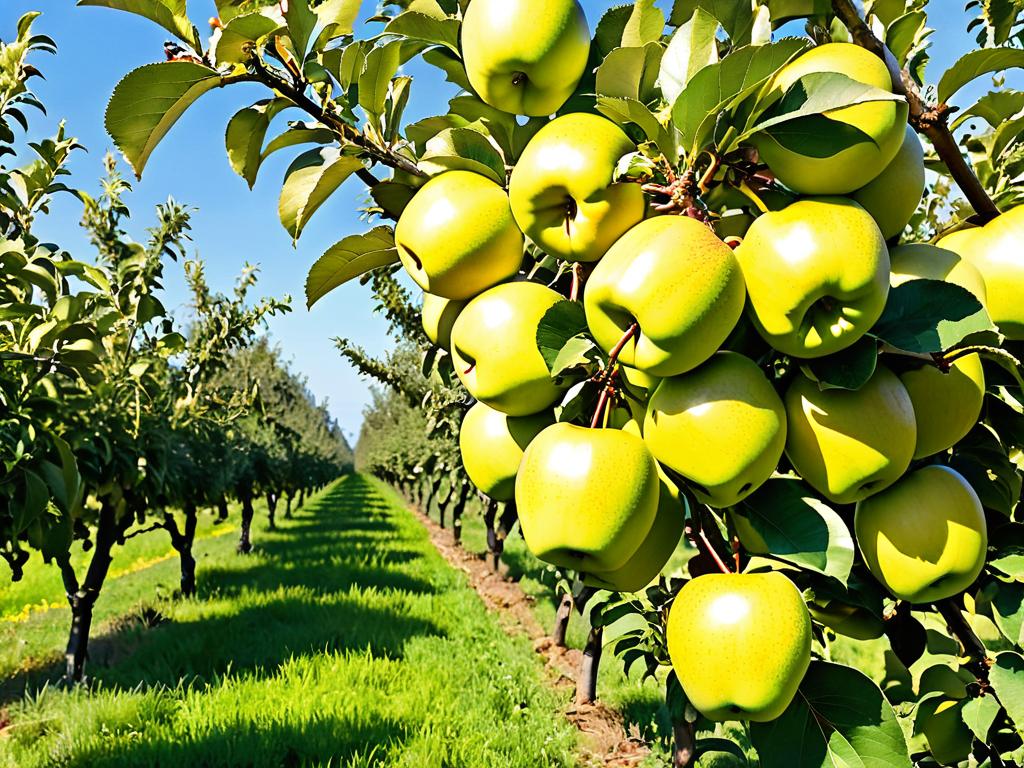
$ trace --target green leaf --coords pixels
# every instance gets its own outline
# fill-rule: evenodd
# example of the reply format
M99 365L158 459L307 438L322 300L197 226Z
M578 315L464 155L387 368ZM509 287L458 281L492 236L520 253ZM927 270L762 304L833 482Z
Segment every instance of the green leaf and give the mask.
M897 348L910 352L927 354L948 351L973 333L995 329L980 301L960 285L934 280L912 280L892 289L882 316L871 331L875 336Z
M665 17L663 12L654 5L655 0L636 0L631 13L624 27L621 40L621 47L642 47L649 43L660 41L665 25Z
M820 390L835 389L859 390L871 378L877 366L878 354L877 342L872 338L866 336L846 350L809 362L805 366L811 378L817 382Z
M677 0L674 5L670 23L677 27L690 18L697 9L701 9L718 20L735 47L750 44L754 20L752 5L742 0Z
M472 91L464 65L460 58L444 48L433 48L423 53L422 57L425 62L434 66L445 72L447 81L467 91Z
M990 560L986 565L996 571L1018 582L1024 582L1024 554L1015 552L996 557Z
M874 683L857 669L821 661L813 661L791 705L776 721L750 724L750 737L760 757L761 768L854 768L910 768L911 764L905 737L892 708Z
M600 358L599 349L593 340L583 333L569 340L558 354L549 367L552 377L557 377L574 368L583 367L595 362Z
M768 0L768 6L773 26L778 26L785 21L793 19L827 15L833 11L829 0Z
M328 29L332 37L352 34L361 6L361 0L324 0L314 10L321 25Z
M651 101L654 96L664 48L658 43L650 43L643 47L622 47L611 51L596 72L596 91L599 96L606 96L636 99L641 102Z
M623 36L625 28L633 13L634 8L633 4L623 4L609 9L602 16L595 31L594 44L600 59L604 59L610 51L623 45Z
M834 578L843 583L849 578L854 556L854 542L847 526L836 512L817 498L799 480L785 479L772 479L734 508L762 539L767 551L755 554L770 554L797 565Z
M962 712L963 720L981 743L988 743L988 734L992 725L1002 709L999 702L990 695L969 700L963 707Z
M405 12L395 17L385 28L384 34L396 35L446 47L456 55L460 54L458 45L459 41L460 22L452 18L438 19L418 12Z
M937 93L940 103L945 103L964 86L981 75L996 72L1001 73L1008 69L1024 67L1024 50L1012 48L989 48L971 51L959 58L955 64L944 73L939 82Z
M294 240L298 239L310 218L327 199L346 179L364 165L359 158L343 154L337 148L312 149L298 156L287 170L279 201L279 215L282 223Z
M576 338L588 332L585 314L582 303L569 301L560 301L547 310L539 323L536 338L537 346L548 368L552 372L562 350Z
M277 21L261 13L254 13L236 16L225 25L213 51L214 60L219 64L232 63L242 63L248 61L253 54L254 47L261 43L280 27Z
M674 33L661 61L659 83L664 97L669 104L673 104L693 76L704 67L719 62L718 49L715 37L719 25L717 19L701 9L697 9L691 18Z
M1019 734L1024 728L1024 657L1015 652L1005 651L997 655L989 673L989 680L996 695L1014 724Z
M672 139L666 127L662 125L648 107L634 99L601 96L597 98L596 108L601 114L620 125L636 124L649 141L654 141L665 155L672 155Z
M262 151L262 160L266 160L271 155L283 149L304 144L314 143L319 144L328 144L336 140L336 135L328 128L317 123L294 122L290 124L289 128L270 141Z
M401 41L394 41L374 48L367 54L363 68L358 80L359 96L359 103L370 115L381 116L384 111L391 78L395 76L401 61Z
M140 15L156 23L198 51L202 50L198 32L186 15L186 0L78 0L77 5L84 7L103 7Z
M287 23L288 33L300 62L304 60L309 49L309 45L320 18L309 8L309 0L291 0L285 7L284 15Z
M925 27L927 16L924 11L915 11L902 15L890 24L886 31L885 42L896 58L901 68L906 66L907 59L919 35Z
M505 164L500 153L483 134L470 128L451 128L440 132L426 143L426 150L418 166L429 174L434 175L453 169L468 170L486 176L504 187L506 181Z
M995 593L992 599L993 618L1001 633L1015 645L1021 646L1021 630L1024 625L1024 586L1014 582L993 581Z
M991 127L996 128L1009 118L1024 110L1024 91L1011 90L991 91L979 98L974 104L958 113L956 118L951 124L951 129L959 128L963 123L972 118L980 118L988 123Z
M984 507L1008 516L1012 515L1021 494L1022 484L1021 476L1015 465L1009 458L1006 450L989 426L979 423L954 448L950 466L962 474L977 493Z
M107 131L139 178L153 150L184 112L204 94L222 84L221 75L208 67L186 61L178 61L147 65L130 72L116 87L106 110L105 123Z
M271 122L275 116L293 104L290 100L278 98L261 101L240 111L229 121L225 139L229 162L233 170L245 180L251 190L254 186L263 158L263 144Z
M380 226L365 234L346 237L323 254L310 270L306 283L307 308L311 307L333 289L373 269L397 263L399 259L392 227Z

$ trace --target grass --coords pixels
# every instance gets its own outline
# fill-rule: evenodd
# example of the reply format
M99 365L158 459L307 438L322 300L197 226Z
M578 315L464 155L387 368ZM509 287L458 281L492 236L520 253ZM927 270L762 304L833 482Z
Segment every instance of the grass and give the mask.
M354 475L307 502L296 518L276 532L258 531L258 551L249 557L235 556L233 536L206 536L199 545L199 601L173 600L177 564L171 558L120 576L100 598L96 647L106 651L90 661L91 689L68 691L37 681L55 672L48 666L63 644L67 610L40 611L15 624L20 648L3 652L0 677L10 680L28 672L35 673L26 695L10 698L0 714L0 768L163 766L328 766L519 767L574 765L575 732L559 714L564 702L544 684L541 667L527 640L506 635L459 574L432 549L425 532L386 487ZM42 570L34 570L17 589L34 600L60 599ZM142 549L119 552L115 567L162 557L154 540ZM18 601L8 589L0 595L0 610L10 612ZM143 614L162 617L162 623L132 619Z

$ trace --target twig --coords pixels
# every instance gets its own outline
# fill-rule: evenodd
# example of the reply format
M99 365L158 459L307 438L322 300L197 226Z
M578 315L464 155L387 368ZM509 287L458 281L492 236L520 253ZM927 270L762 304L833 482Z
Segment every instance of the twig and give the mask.
M965 619L960 608L953 599L948 599L933 604L944 620L951 632L958 641L969 660L965 665L981 683L987 684L991 662L987 654L986 648Z

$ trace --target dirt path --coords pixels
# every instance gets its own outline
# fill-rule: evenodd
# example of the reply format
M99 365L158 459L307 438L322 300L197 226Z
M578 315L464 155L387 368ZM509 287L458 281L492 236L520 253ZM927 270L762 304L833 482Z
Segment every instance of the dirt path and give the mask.
M413 506L409 508L428 530L432 544L451 566L465 573L470 583L488 608L496 613L503 628L510 634L525 634L533 643L534 650L544 659L550 683L559 690L572 693L582 657L580 650L556 647L545 629L537 620L533 611L534 600L523 592L517 583L505 579L492 571L481 556L477 556L454 544L452 534ZM587 768L629 768L638 765L650 753L640 736L627 734L622 716L599 701L592 705L576 706L571 703L564 715L580 730L581 764Z

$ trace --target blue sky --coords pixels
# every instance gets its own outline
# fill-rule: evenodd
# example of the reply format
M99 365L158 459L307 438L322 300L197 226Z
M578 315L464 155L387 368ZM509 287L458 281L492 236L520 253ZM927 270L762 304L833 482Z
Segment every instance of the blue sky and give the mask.
M212 92L190 110L158 148L128 201L135 215L136 237L143 237L153 206L171 196L198 209L193 219L195 252L207 261L209 279L216 289L227 290L246 260L262 267L259 294L292 295L295 312L272 321L271 333L319 398L329 398L331 410L351 438L357 435L369 387L337 353L331 338L346 335L376 354L389 347L383 320L373 315L368 291L355 283L330 293L309 312L304 307L303 288L307 270L320 254L344 236L367 230L356 212L363 190L354 177L315 215L295 249L277 217L277 198L285 169L294 153L282 152L267 160L253 193L230 169L226 160L223 137L227 121L235 111L267 95L265 90L253 84ZM67 119L68 128L89 150L73 160L74 185L93 191L102 172L102 157L112 145L103 128L103 114L107 100L118 80L131 69L163 58L162 45L168 33L142 18L101 8L76 8L73 0L1 0L0 5L0 38L11 37L17 19L28 10L44 11L35 28L57 40L59 55L35 61L47 80L33 82L49 111L47 118L34 117L30 138L52 135L60 118ZM960 0L932 0L932 25L942 24L932 48L934 77L951 62L951 56L975 47L964 31L966 21ZM88 254L88 246L78 226L81 205L70 198L60 200L40 226L40 234L76 254ZM416 78L407 119L443 113L452 88L428 68L413 65L407 73ZM180 269L168 269L169 305L182 307L186 297ZM622 0L583 0L592 28L605 10ZM191 18L204 24L213 9L213 0L189 0ZM374 0L363 0L364 17L376 10Z

